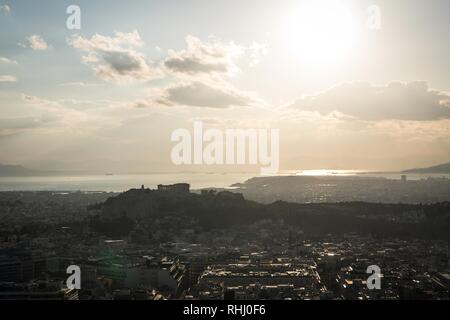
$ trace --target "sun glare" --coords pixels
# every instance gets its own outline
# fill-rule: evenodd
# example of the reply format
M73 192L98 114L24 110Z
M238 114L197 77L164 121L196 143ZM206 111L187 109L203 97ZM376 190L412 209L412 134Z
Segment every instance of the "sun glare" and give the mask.
M330 64L341 63L350 59L352 48L354 44L355 36L354 18L351 9L342 2L337 0L307 0L302 3L289 14L286 20L284 35L287 48L299 59L306 63L310 64L314 67L329 66Z

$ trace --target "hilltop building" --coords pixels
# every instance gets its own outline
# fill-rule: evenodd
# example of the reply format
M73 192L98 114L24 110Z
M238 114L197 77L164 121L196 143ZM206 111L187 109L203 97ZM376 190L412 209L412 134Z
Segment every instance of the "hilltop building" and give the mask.
M190 185L186 183L177 183L179 184L167 185L161 185L163 184L158 185L158 191L169 192L190 193Z

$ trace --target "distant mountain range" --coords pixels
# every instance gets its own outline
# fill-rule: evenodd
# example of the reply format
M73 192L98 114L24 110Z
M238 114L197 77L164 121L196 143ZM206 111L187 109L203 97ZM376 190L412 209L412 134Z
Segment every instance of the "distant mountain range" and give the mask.
M4 165L0 164L0 176L7 177L31 176L35 176L40 174L40 172L36 170L31 169L18 165Z
M437 173L450 174L450 163L444 163L446 164L442 164L430 167L424 168L418 168L410 169L402 171L402 173L419 173L426 174Z
M23 166L19 165L8 165L0 164L0 177L29 177L48 176L52 176L75 175L82 175L89 174L88 172L76 171L51 170L39 170L27 168Z

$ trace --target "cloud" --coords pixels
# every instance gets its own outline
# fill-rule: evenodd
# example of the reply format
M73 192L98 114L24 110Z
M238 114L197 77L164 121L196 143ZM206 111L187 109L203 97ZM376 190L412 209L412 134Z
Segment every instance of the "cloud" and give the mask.
M17 82L17 78L15 76L9 75L0 75L0 82Z
M40 116L32 117L30 116L20 117L0 118L0 136L13 134L25 131L26 130L38 128L45 128L50 127L56 124L59 119L57 116L46 115L44 116Z
M130 105L118 101L97 99L91 100L86 100L64 99L53 100L42 97L22 93L21 98L25 107L29 108L29 112L41 118L40 123L46 120L45 124L51 122L51 125L42 125L28 128L27 130L34 129L47 133L58 134L78 135L82 136L95 134L103 130L107 130L118 127L129 114L128 106ZM25 131L18 128L16 131Z
M220 41L216 39L212 39L208 42L203 42L199 39L190 35L185 38L187 45L187 49L179 51L169 50L169 56L164 61L165 68L170 72L192 76L199 75L214 75L233 74L239 70L233 60L238 56L242 54L244 49L232 42L226 43Z
M252 106L261 103L252 93L239 91L230 85L224 83L219 86L218 84L210 84L197 81L190 83L184 83L169 87L146 100L140 101L134 105L138 107L146 107L155 105L172 106L191 106L198 107L221 108L226 108L234 106Z
M28 47L36 51L44 51L48 49L49 49L49 47L47 43L41 36L37 35L33 35L27 38L27 44L19 44L24 47Z
M0 63L11 64L18 64L18 62L14 60L9 59L5 57L0 57Z
M56 102L45 99L39 97L26 94L22 93L21 96L22 100L28 103L33 105L48 106L58 106L58 104Z
M67 87L67 86L80 87L92 87L101 86L101 84L95 83L88 83L80 81L76 82L71 82L61 83L60 86Z
M25 129L38 127L40 122L37 118L33 117L16 117L12 118L0 118L0 127L4 130L21 129Z
M96 34L89 39L76 35L73 36L67 40L68 44L74 48L88 54L82 57L84 63L91 65L97 76L103 80L117 82L127 82L133 80L147 80L157 78L161 76L159 69L151 66L146 59L145 55L137 51L135 47L141 47L143 43L138 32L135 30L129 33L116 32L114 37L105 36Z
M27 112L31 115L14 117L6 117L0 118L0 137L8 136L18 134L32 130L54 129L62 126L62 122L65 116L70 114L57 102L48 100L25 94L21 94L21 99L27 105L35 107Z
M264 56L266 56L268 52L268 48L267 44L262 44L257 42L253 42L249 47L248 50L250 53L250 66L253 67L261 63L262 60Z
M166 73L179 79L183 82L161 90L155 90L150 98L135 104L140 107L157 105L170 106L187 106L217 108L221 109L236 106L247 106L262 105L265 104L252 93L238 90L225 80L225 76L231 76L240 70L234 61L248 50L251 54L250 58L254 65L258 63L265 51L264 46L254 43L249 48L230 42L225 42L213 37L209 37L207 41L203 41L189 34L185 39L188 48L179 51L169 50L167 58L163 60L162 66Z
M450 93L442 92L430 88L426 82L412 82L406 83L396 82L392 82L384 86L377 86L364 82L343 83L330 89L313 96L305 96L293 103L290 107L302 111L317 111L323 115L327 115L335 111L363 120L373 121L384 120L407 120L422 121L444 119L450 119Z
M9 13L11 12L11 8L10 6L5 4L6 5L0 5L0 13L10 14Z

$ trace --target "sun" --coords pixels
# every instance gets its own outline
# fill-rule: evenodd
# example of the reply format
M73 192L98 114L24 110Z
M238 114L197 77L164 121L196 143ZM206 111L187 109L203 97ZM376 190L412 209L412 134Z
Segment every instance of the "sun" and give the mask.
M354 19L351 8L344 3L338 0L306 0L287 14L285 27L283 32L286 49L290 51L298 59L314 67L327 67L333 64L339 64L351 58L352 49L354 45L356 29L354 25Z

